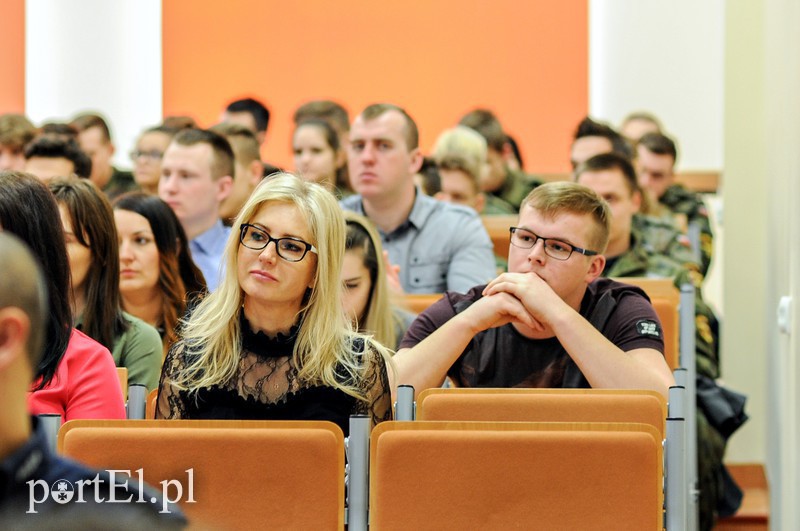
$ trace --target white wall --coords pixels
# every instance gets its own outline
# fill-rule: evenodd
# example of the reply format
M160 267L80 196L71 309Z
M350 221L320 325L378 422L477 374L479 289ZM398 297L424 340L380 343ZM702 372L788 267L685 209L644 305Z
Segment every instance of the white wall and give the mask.
M679 141L679 169L721 169L723 162L723 124L724 0L695 1L691 0L589 0L590 115L618 126L629 112L643 110L652 112L661 119L666 130Z
M26 77L25 86L26 112L36 125L46 120L68 121L78 112L90 110L101 112L108 120L117 149L114 160L117 166L127 168L131 166L127 155L142 128L160 123L162 114L161 37L161 0L26 0Z

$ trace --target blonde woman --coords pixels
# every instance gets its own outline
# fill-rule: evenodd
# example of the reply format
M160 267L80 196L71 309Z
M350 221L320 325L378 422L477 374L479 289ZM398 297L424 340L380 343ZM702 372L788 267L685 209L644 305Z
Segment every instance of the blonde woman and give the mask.
M373 425L391 418L391 403L387 364L392 364L385 348L367 336L356 333L342 309L342 286L340 280L345 239L345 221L335 198L321 186L305 182L290 174L280 173L261 182L238 214L225 249L226 273L218 289L201 302L182 326L180 339L167 356L161 378L157 412L158 418L301 419L334 421L347 433L350 414L370 415Z
M371 334L377 341L390 348L396 349L406 330L416 316L411 313L403 310L392 304L391 293L386 277L385 264L379 235L371 223L365 218L347 210L344 214L347 225L347 233L342 274L344 293L343 301L346 314L350 316L360 332Z

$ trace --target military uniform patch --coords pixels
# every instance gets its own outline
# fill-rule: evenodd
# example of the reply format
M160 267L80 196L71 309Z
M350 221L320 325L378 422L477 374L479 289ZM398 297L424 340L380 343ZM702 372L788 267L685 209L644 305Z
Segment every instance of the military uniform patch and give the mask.
M645 336L662 337L661 329L659 325L656 321L650 320L639 320L636 324L637 330L639 334Z

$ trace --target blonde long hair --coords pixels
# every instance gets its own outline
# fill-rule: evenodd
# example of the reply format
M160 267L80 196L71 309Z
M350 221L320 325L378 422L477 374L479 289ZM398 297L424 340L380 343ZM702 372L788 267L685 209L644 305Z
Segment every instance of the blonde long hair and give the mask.
M386 278L386 274L382 251L381 241L376 229L368 219L351 211L346 211L344 215L347 226L347 237L344 251L354 251L358 252L365 268L369 271L371 285L368 299L364 314L364 318L357 323L360 331L372 334L378 342L393 349L397 343L396 332L397 328L403 324L401 320L393 309L391 296ZM356 317L361 320L361 315Z
M362 400L367 399L357 384L365 368L362 359L368 359L356 348L363 340L364 350L376 350L392 366L387 350L367 336L356 333L342 308L341 298L342 288L340 279L345 241L345 224L342 212L334 196L320 185L305 182L290 173L277 173L265 179L258 185L237 216L225 247L225 274L217 290L203 300L183 325L181 341L193 359L173 382L176 388L189 391L226 383L235 377L242 351L240 319L244 295L238 281L237 269L240 225L249 221L266 202L274 202L295 205L304 217L311 233L310 240L318 250L313 286L298 314L300 325L293 351L294 364L298 369L298 379L309 384L331 386ZM346 377L336 376L343 370Z

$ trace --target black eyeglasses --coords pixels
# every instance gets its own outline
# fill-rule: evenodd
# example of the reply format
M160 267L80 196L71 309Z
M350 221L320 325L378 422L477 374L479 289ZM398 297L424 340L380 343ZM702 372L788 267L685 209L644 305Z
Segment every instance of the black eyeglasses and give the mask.
M264 250L270 242L274 242L278 256L287 261L292 262L298 262L302 260L309 251L317 253L317 249L311 244L297 238L287 237L275 239L270 236L267 232L260 228L251 224L242 224L240 227L240 243L246 247L253 250Z
M580 248L557 239L541 237L529 230L518 227L510 227L511 236L510 243L516 247L526 249L532 249L538 240L542 240L545 253L552 258L563 261L567 260L575 252L582 254L586 256L591 256L599 254L598 252Z

